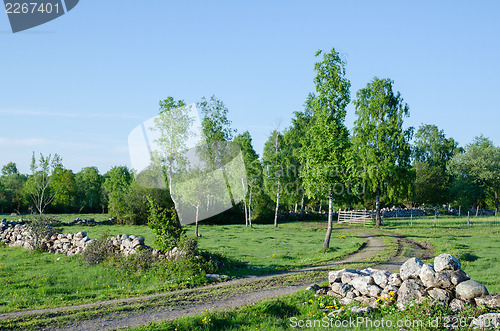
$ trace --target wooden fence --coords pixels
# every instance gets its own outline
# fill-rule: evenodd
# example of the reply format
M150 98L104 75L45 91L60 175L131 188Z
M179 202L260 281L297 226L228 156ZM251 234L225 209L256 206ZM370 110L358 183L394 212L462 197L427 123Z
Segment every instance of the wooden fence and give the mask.
M345 223L352 224L375 225L375 221L370 215L368 211L345 211L339 210L338 217L338 223L345 224Z

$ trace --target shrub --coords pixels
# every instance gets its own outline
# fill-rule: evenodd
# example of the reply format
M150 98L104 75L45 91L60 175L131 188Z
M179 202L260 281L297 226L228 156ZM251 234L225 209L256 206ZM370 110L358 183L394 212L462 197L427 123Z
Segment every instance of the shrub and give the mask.
M30 216L30 222L28 228L31 238L30 246L32 250L36 250L40 251L47 250L47 246L45 241L53 235L61 232L61 229L59 228L60 222L55 219L50 218L46 218L42 216Z
M152 254L152 250L148 249L140 249L142 250L137 250L135 254L132 254L126 257L122 255L116 255L114 261L113 261L116 266L121 268L123 271L128 273L133 272L139 272L144 271L150 269L155 262L155 259Z
M113 256L114 252L114 248L107 235L107 233L103 233L98 240L94 240L88 244L82 255L83 260L87 262L90 265L96 265Z
M156 235L155 239L155 243L158 248L163 251L167 251L178 245L179 241L185 232L180 223L174 208L167 210L161 207L152 199L148 196L149 211L148 224L152 231Z

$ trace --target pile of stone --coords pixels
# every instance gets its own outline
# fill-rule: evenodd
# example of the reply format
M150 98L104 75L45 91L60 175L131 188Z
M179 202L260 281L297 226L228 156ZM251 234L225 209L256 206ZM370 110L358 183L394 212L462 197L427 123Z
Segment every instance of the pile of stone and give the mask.
M48 240L44 240L45 247L49 253L53 253L64 254L69 256L71 255L80 254L84 251L86 247L91 241L86 232L78 232L76 233L72 233L60 234L52 235ZM29 237L26 238L28 239L25 243L29 242Z
M381 211L381 216L385 218L398 217L409 217L413 216L414 217L425 216L426 214L424 209L420 208L399 208L394 207L390 208L382 208ZM369 211L370 215L374 218L375 217L376 211Z
M453 256L449 254L442 254L434 258L434 264L425 264L417 258L412 258L406 261L400 268L400 273L392 273L388 271L369 268L363 270L345 269L329 272L329 279L330 286L327 294L340 298L341 305L347 305L353 302L358 302L374 308L378 307L382 304L395 301L398 309L403 310L410 305L429 299L443 305L448 305L454 311L461 311L466 304L473 305L482 304L494 309L500 309L500 294L494 294L490 296L485 286L478 282L471 279L461 268L460 262Z
M73 226L77 225L88 226L93 226L97 225L97 222L93 219L88 219L90 220L77 218L75 220L68 222L61 222L61 225L66 226Z
M3 228L9 226L22 225L28 223L25 220L21 219L20 219L17 221L6 221L8 220L4 218L0 223L0 228Z
M151 249L151 247L144 245L144 238L133 235L122 234L124 235L119 235L115 237L109 237L108 239L115 249L115 252L118 252L127 256L131 255L136 253L138 249Z
M153 257L169 260L184 256L188 253L175 247L171 250L164 252L159 250L153 249L149 246L145 245L145 239L139 236L123 234L115 237L108 237L109 243L113 246L116 253L128 256L135 253L139 250L151 250ZM63 254L69 256L82 253L89 243L98 239L90 239L85 231L74 233L55 234L41 241L41 247L51 253ZM28 225L23 222L12 222L2 221L0 224L0 241L9 246L30 249L34 248L34 239L31 231Z

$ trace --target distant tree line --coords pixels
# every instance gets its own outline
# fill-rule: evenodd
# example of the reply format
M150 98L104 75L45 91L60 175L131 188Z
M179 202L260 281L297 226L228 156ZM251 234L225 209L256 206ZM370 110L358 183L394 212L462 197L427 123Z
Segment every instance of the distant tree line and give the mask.
M228 110L222 101L213 96L197 103L203 115L202 125L206 141L233 141L241 147L247 177L246 198L235 207L209 220L213 222L244 222L250 227L253 221L273 222L276 227L282 213L295 212L298 217L304 217L305 212L328 210L328 219L331 226L333 210L349 208L377 210L377 225L381 222L379 209L388 206L406 207L450 205L463 208L498 208L500 181L500 148L483 135L478 136L469 144L462 147L435 125L423 124L416 130L404 127L404 119L409 116L409 107L398 92L393 90L393 81L376 77L356 93L354 101L356 119L353 129L349 130L344 124L347 105L351 103L350 83L346 76L345 63L333 48L328 54L320 51L315 55L320 59L315 66L315 92L307 95L303 110L294 113L291 126L282 130L276 129L271 131L261 158L253 147L251 134L247 131L236 135L227 116ZM147 222L148 198L166 210L175 206L168 188L154 188L154 177L145 172L139 176L125 166L116 166L102 175L96 167L87 167L76 173L65 168L59 155L40 156L37 161L34 154L29 175L19 173L16 164L11 162L2 167L0 179L0 212L71 213L108 213L125 223L140 224ZM160 102L160 114L173 113L176 108L184 106L184 101L170 97ZM175 141L162 141L167 149ZM328 247L330 235L326 235L324 247ZM166 181L170 183L167 172L163 169Z

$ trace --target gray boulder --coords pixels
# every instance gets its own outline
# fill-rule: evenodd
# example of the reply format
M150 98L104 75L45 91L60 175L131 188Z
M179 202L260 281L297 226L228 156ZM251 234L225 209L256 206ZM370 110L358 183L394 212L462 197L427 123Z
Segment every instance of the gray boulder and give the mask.
M402 282L402 280L399 273L392 273L389 277L388 281L388 285L395 286L397 287L401 286Z
M450 310L455 313L458 313L464 310L465 307L465 303L461 300L455 298L455 299L452 300L449 305Z
M342 269L340 270L330 271L328 276L329 278L329 282L330 284L336 282L341 282L342 276L345 272L357 273L357 271L353 269Z
M424 301L425 297L424 287L422 283L419 279L406 279L402 284L398 292L398 296L396 306L401 310L405 310L407 306L414 302L418 303Z
M368 286L369 296L376 298L378 298L381 294L383 290L383 289L378 286L379 285L370 285Z
M343 297L346 297L349 292L353 292L351 291L355 288L351 285L347 284L342 284L340 288L338 293Z
M346 297L341 299L340 298L339 302L342 306L346 306L352 303L354 300L350 298Z
M474 299L477 305L483 305L489 308L494 309L500 309L500 293L492 293L494 294L484 296L482 297L477 297Z
M355 270L355 272L346 271L342 274L341 278L341 282L344 283L351 284L352 286L352 281L357 278L361 276L362 275Z
M435 271L432 264L424 264L420 270L419 275L419 277L425 287L429 288L434 286L434 283Z
M315 284L308 286L306 289L306 290L317 291L320 289L320 286L316 284Z
M359 277L352 279L352 281L351 285L362 294L365 295L369 295L370 291L369 286L373 284L373 278L370 276L359 276Z
M382 271L377 271L372 274L375 284L383 288L385 288L388 284L389 278L391 274L389 271L384 270Z
M437 288L433 288L427 291L427 292L431 298L432 298L436 301L441 302L447 304L452 300L454 296L452 291Z
M440 272L444 270L457 270L461 268L461 264L459 260L450 254L444 253L434 258L434 269L436 272Z
M334 283L332 283L330 287L331 287L331 291L335 293L340 294L340 289L344 284L336 282Z
M434 281L434 286L438 288L443 289L451 290L456 286L452 283L450 275L452 271L446 270L435 274Z
M352 313L361 314L367 314L372 312L373 310L373 308L369 307L365 307L353 306L355 307L351 307L350 309Z
M424 263L417 258L412 258L408 260L401 266L400 271L400 275L403 281L407 280L408 279L417 279L419 276L420 269L422 268L423 264Z
M472 280L468 280L458 284L455 289L457 298L463 300L471 300L480 297L485 296L489 294L485 286L477 281Z
M469 280L470 280L470 276L466 274L463 270L459 269L454 271L453 271L450 273L450 277L451 281L455 286L464 281Z

